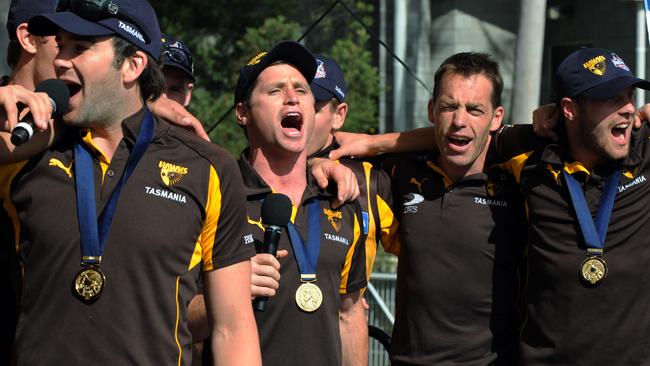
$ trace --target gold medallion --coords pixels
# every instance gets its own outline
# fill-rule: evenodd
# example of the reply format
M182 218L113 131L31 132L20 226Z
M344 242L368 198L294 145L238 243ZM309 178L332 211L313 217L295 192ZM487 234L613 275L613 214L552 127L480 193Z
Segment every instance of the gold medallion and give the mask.
M99 268L95 266L86 266L75 276L74 287L77 295L84 301L94 301L100 296L104 287L105 276Z
M323 297L322 293L319 287L309 281L308 283L302 283L299 287L296 292L295 299L297 304L300 309L306 312L312 312L316 310L321 306Z
M587 258L582 262L581 269L581 275L584 280L588 283L592 285L597 285L606 277L607 273L607 267L605 261L599 257L592 256Z

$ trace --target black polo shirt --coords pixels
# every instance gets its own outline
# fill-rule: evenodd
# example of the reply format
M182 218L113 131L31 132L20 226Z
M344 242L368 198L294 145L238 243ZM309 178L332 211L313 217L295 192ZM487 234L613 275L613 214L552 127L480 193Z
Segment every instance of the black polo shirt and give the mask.
M340 295L359 291L366 286L366 264L362 214L358 203L347 203L335 211L329 204L334 195L319 189L310 175L300 206L294 207L292 220L303 239L307 241L307 211L305 203L312 198L319 199L320 205L321 239L316 283L323 293L323 302L319 309L311 313L300 310L295 301L295 293L301 283L294 253L286 229L282 232L278 250L288 250L290 255L280 260L281 270L280 286L275 295L267 301L266 311L255 313L260 339L264 366L291 366L296 365L325 366L340 365L342 361L339 323ZM247 243L262 244L264 231L260 215L263 198L273 191L255 171L248 161L244 151L239 161L247 195L248 226L244 238Z
M494 364L511 365L516 363L517 337L517 324L518 268L521 256L523 219L521 202L512 178L500 169L490 169L485 173L470 175L453 183L436 163L436 155L432 153L397 154L384 160L383 168L392 175L401 230L401 246L395 250L399 255L397 275L396 316L392 339L391 358L394 365L487 365Z
M3 242L16 248L20 257L24 276L19 320L14 349L17 365L55 364L60 365L189 365L191 361L191 336L186 324L187 305L196 292L196 279L201 268L208 271L247 260L254 254L253 247L242 242L245 216L242 182L235 161L223 150L185 131L156 119L154 139L122 190L104 250L100 267L106 275L105 287L100 298L92 304L84 303L73 295L72 286L76 273L80 270L80 244L75 194L73 142L82 131L76 130L48 150L26 162L0 168L0 188L15 236ZM144 109L122 122L124 139L120 142L110 162L92 143L89 132L83 140L94 151L97 210L102 210L121 176L143 119Z
M526 285L526 317L521 336L522 364L529 365L650 365L650 273L647 269L650 262L650 214L650 181L650 128L645 124L640 130L633 133L629 156L622 162L608 166L601 166L589 171L582 164L571 159L566 149L554 144L542 149L517 155L504 166L510 169L520 183L528 210L528 277ZM606 237L603 259L607 262L608 274L598 286L589 286L581 281L579 272L582 261L586 258L585 244L566 185L560 174L563 170L573 175L582 187L592 216L596 214L605 179L615 169L621 169L620 181Z
M370 280L379 242L380 240L385 250L390 252L392 247L399 247L399 224L396 216L392 210L394 205L393 201L391 180L387 173L382 170L374 168L371 162L347 158L343 158L338 161L354 173L358 183L360 192L358 200L362 210L368 214L368 234L366 240L366 267L368 280ZM332 143L324 149L311 155L309 158L317 157L328 158L330 152L340 147L335 138Z

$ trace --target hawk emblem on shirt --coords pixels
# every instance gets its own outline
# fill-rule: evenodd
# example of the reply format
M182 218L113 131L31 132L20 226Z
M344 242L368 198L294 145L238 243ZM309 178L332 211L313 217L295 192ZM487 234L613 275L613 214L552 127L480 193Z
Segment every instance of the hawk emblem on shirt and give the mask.
M162 161L159 162L160 174L161 178L163 182L166 186L170 186L174 185L178 183L182 180L184 176L188 174L188 168Z
M343 219L342 212L340 211L331 210L324 207L323 211L324 213L327 217L327 221L331 224L333 228L336 232L340 232L342 223L342 217Z

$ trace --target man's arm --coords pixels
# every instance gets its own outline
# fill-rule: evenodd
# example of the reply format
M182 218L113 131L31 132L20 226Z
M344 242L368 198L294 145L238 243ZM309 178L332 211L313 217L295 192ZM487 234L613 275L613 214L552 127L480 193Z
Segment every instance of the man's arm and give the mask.
M310 170L318 185L323 189L327 188L330 180L334 181L337 191L337 199L331 204L335 208L339 207L345 202L350 202L355 200L360 194L359 185L355 175L349 168L335 161L324 158L311 158L309 161Z
M366 366L368 362L368 327L362 302L362 298L359 290L349 294L341 295L341 302L339 316L339 323L342 346L342 354L343 366Z
M207 141L210 141L209 137L206 132L201 122L184 108L181 104L163 95L156 100L147 103L148 107L152 112L155 115L166 120L171 123L185 128L193 132L200 137Z
M330 153L330 159L336 160L342 157L349 156L360 157L373 156L383 153L394 153L411 151L430 150L434 150L438 148L435 142L435 132L434 127L427 127L401 132L393 132L384 134L374 135L361 134L342 132L338 132L334 135L341 148L334 150Z
M206 308L204 294L197 294L190 302L188 305L188 327L192 335L192 340L194 343L203 341L210 336L210 328Z
M258 334L251 304L250 279L250 261L244 261L232 265L204 273L204 284L207 313L211 326L213 361L215 365L262 365Z

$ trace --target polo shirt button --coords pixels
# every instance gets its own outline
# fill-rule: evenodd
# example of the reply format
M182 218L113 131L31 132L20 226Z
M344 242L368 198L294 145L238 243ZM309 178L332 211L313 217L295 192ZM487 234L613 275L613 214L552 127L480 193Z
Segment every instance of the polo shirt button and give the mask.
M109 177L113 177L115 174L113 170L109 169L108 171L107 169L106 175Z

